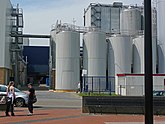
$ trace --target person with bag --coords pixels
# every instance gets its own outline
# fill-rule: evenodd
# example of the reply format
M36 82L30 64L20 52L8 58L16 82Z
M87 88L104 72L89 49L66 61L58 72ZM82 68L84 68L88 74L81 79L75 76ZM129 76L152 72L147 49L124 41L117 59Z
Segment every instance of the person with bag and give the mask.
M28 85L29 91L28 92L29 96L28 101L28 109L29 111L28 116L32 116L33 114L33 107L34 99L36 98L35 94L35 90L32 86L32 83L29 83Z
M14 111L14 104L15 96L14 85L14 81L10 81L8 86L6 90L7 100L6 105L7 103L6 112L6 116L10 116L9 114L9 110L11 110L11 116L14 116L15 116Z

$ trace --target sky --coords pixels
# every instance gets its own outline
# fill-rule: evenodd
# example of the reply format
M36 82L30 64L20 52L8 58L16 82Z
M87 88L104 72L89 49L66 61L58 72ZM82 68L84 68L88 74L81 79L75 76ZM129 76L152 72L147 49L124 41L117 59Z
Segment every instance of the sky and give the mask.
M76 21L74 25L83 26L83 21L84 9L86 9L89 5L90 3L94 3L111 4L114 2L123 2L124 5L142 5L143 0L119 0L121 1L115 0L11 0L12 5L15 6L19 3L19 7L23 9L24 19L24 33L37 34L50 34L51 26L56 23L57 20L61 20L62 23L68 23L73 24L73 19ZM42 39L31 39L30 45L36 46L37 45L41 46L45 45L48 46L49 44L48 40Z

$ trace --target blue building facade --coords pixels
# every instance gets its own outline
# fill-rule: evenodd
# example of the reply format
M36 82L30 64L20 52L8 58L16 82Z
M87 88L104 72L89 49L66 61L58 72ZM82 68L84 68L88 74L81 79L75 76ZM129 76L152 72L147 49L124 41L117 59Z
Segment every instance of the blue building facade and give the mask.
M30 82L36 84L46 84L46 81L49 76L49 47L43 46L24 46L23 55L25 60L26 56L27 58L28 65L27 68L27 77L28 75L27 79L28 83Z

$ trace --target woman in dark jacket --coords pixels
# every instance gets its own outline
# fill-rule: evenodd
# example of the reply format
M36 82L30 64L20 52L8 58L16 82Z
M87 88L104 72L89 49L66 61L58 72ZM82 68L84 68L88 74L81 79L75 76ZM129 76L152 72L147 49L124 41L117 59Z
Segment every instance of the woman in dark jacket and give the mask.
M31 83L28 84L29 91L28 92L29 96L28 101L28 109L29 111L28 116L32 116L33 114L33 101L35 94L35 89L33 88Z

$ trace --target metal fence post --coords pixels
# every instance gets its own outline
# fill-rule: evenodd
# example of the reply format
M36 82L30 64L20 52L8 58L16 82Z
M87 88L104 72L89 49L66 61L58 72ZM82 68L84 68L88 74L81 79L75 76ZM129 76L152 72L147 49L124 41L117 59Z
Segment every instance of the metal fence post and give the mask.
M109 90L110 92L110 96L111 94L111 82L110 80ZM109 82L109 81L108 80L108 82Z
M100 93L100 77L99 79L99 95Z
M93 76L92 78L92 94L93 92Z
M83 76L83 92L85 92L85 76Z
M120 88L122 88L121 84L119 88L121 89L119 89L120 91L120 97L121 95L122 90L121 92L122 89Z

